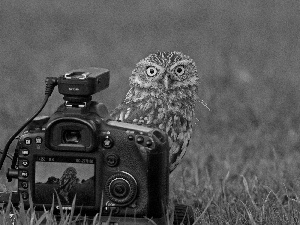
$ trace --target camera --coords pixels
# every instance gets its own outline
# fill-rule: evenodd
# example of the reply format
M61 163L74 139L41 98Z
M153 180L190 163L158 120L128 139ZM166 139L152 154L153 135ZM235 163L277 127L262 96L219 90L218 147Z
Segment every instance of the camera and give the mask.
M7 175L8 180L18 179L18 190L12 198L13 203L19 203L21 197L26 209L30 206L30 195L36 210L44 211L44 207L49 210L54 200L54 209L60 211L60 204L63 210L70 210L75 197L75 213L79 212L84 215L95 215L100 212L105 216L112 216L112 222L116 218L133 218L146 222L150 222L144 218L152 218L156 221L162 221L168 204L169 182L169 148L167 135L162 130L110 120L107 108L104 104L92 101L92 95L107 88L109 84L109 70L100 68L84 68L71 71L58 77L47 77L46 82L50 81L58 86L59 93L63 95L64 102L53 115L35 117L26 127L18 138L12 168L8 168ZM0 202L7 202L9 193L0 193Z

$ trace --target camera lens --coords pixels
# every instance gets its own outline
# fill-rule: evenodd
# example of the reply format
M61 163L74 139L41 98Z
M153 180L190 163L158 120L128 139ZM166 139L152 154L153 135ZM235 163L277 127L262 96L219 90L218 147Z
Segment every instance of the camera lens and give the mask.
M79 143L81 139L81 135L80 131L76 130L65 130L63 133L63 141L67 144L77 144Z

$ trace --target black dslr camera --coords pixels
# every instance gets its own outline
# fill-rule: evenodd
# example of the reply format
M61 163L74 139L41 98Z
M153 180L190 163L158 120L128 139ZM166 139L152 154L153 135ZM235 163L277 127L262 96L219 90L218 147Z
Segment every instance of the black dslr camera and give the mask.
M166 208L168 204L169 176L168 152L169 148L166 134L160 130L111 120L105 105L91 100L93 94L109 87L109 71L105 69L90 68L74 70L57 78L53 77L46 78L46 83L52 82L52 91L56 84L60 94L64 95L64 102L52 116L37 117L28 124L19 138L11 169L7 169L7 177L10 181L13 178L18 179L18 191L12 198L14 203L19 203L20 196L23 200L25 207L29 207L29 195L31 195L36 210L50 209L54 199L55 209L59 210L58 195L63 210L70 210L73 200L76 194L75 211L88 215L94 215L101 211L104 217L111 214L111 220L122 224L123 219L134 218L137 223L139 219L142 224L149 222L145 217L151 218L159 224L163 222ZM9 193L0 193L0 201L7 202Z

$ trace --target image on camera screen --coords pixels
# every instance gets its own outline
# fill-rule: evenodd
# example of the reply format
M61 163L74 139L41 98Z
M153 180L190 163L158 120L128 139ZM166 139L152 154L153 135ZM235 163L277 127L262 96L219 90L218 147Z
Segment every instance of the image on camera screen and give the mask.
M71 205L76 193L76 199L75 206L95 206L95 160L88 158L76 158L52 157L40 156L36 158L35 165L35 181L33 195L33 200L35 204L52 204L54 194L54 200L56 204L58 203L57 198L56 191L60 199L62 205Z

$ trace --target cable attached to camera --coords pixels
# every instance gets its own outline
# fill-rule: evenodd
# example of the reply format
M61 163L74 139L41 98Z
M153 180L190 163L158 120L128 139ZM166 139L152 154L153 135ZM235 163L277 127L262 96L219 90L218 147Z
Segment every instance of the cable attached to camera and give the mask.
M2 156L0 162L0 169L1 171L5 158L8 156L11 160L12 158L12 164L13 165L10 167L14 169L17 161L17 153L15 152L14 156L11 156L8 152L10 146L13 141L17 136L33 119L42 111L45 106L55 87L58 83L58 78L56 77L47 77L45 81L46 85L45 92L45 97L41 106L32 117L25 122L10 138L5 146L4 151L0 150L0 153L2 153Z

